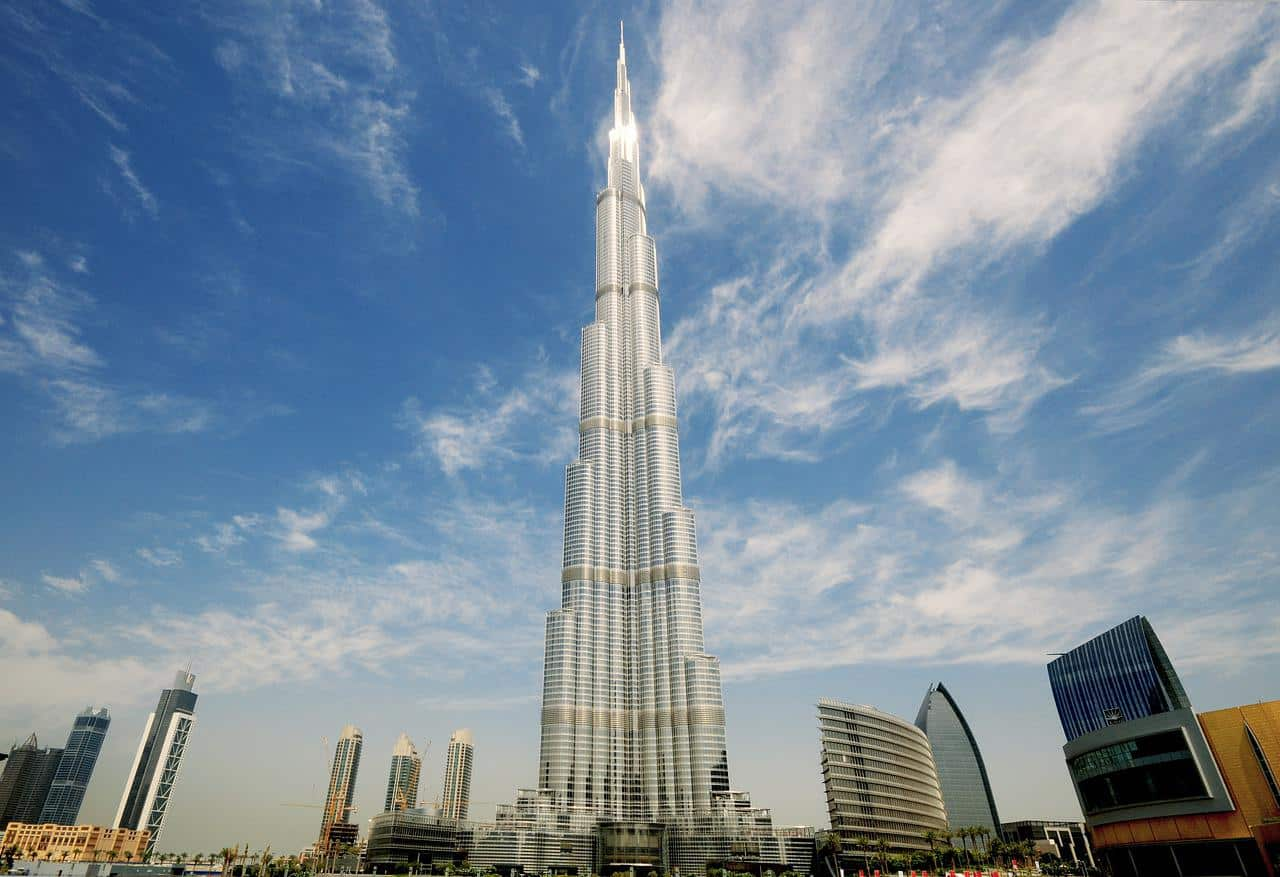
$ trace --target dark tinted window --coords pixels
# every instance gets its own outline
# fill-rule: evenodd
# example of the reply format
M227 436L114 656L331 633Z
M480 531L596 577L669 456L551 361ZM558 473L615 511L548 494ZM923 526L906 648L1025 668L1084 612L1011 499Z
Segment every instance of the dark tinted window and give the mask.
M1147 736L1094 750L1072 759L1070 766L1088 813L1119 807L1207 796L1207 791L1185 737L1179 729Z

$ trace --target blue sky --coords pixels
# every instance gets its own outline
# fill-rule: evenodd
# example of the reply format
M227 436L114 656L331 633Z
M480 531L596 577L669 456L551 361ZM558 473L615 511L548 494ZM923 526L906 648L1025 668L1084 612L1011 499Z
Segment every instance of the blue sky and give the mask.
M319 802L327 768L323 742L351 721L366 731L359 818L379 808L396 734L430 741L423 798L437 796L449 731L475 729L477 816L534 780L543 613L557 604L563 466L575 451L577 330L591 319L593 194L601 184L617 20L624 16L652 225L661 253L665 342L680 394L686 496L699 515L708 647L724 661L732 781L784 823L825 824L813 712L820 695L870 703L912 717L930 682L945 680L980 737L1005 819L1075 815L1044 670L1045 658L1139 611L1151 617L1201 710L1277 696L1280 394L1280 12L1268 4L951 4L738 3L566 4L194 3L158 14L145 4L9 2L0 9L4 85L0 131L0 460L0 739L59 740L85 703L110 705L114 724L82 816L109 821L147 712L176 667L193 662L201 717L161 847L188 851L247 841L297 849L315 837Z

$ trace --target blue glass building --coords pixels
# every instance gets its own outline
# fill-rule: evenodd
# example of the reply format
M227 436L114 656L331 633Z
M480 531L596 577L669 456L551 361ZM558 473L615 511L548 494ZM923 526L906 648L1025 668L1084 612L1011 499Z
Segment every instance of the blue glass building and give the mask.
M1187 695L1152 627L1144 616L1135 616L1052 661L1048 666L1048 674L1059 717L1068 741L1109 726L1148 716L1191 708Z
M42 809L40 822L67 825L74 825L110 724L110 717L107 708L95 709L90 706L77 715Z

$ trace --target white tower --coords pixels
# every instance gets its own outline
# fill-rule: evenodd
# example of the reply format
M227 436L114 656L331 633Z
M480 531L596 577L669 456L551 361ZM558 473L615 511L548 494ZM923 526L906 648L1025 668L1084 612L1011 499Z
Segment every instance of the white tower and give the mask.
M662 359L656 244L648 232L645 191L640 178L639 135L632 109L624 46L620 40L608 161L608 185L596 197L595 320L581 332L581 390L578 458L567 467L561 607L547 617L538 786L553 795L558 806L608 819L676 821L712 811L718 797L729 791L719 660L705 653L694 515L683 503L673 371Z
M469 729L464 728L455 731L451 736L447 749L445 773L443 782L441 815L446 818L458 820L467 820L469 811L471 778L474 753L472 733Z

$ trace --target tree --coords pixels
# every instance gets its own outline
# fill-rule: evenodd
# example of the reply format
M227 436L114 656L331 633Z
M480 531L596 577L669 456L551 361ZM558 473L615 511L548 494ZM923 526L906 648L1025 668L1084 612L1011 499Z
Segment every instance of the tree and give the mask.
M875 847L878 853L882 871L888 872L888 858L889 844L885 839L881 838L875 842Z
M930 828L923 833L923 839L929 844L931 861L934 870L937 871L937 857L936 848L939 838L939 832Z

